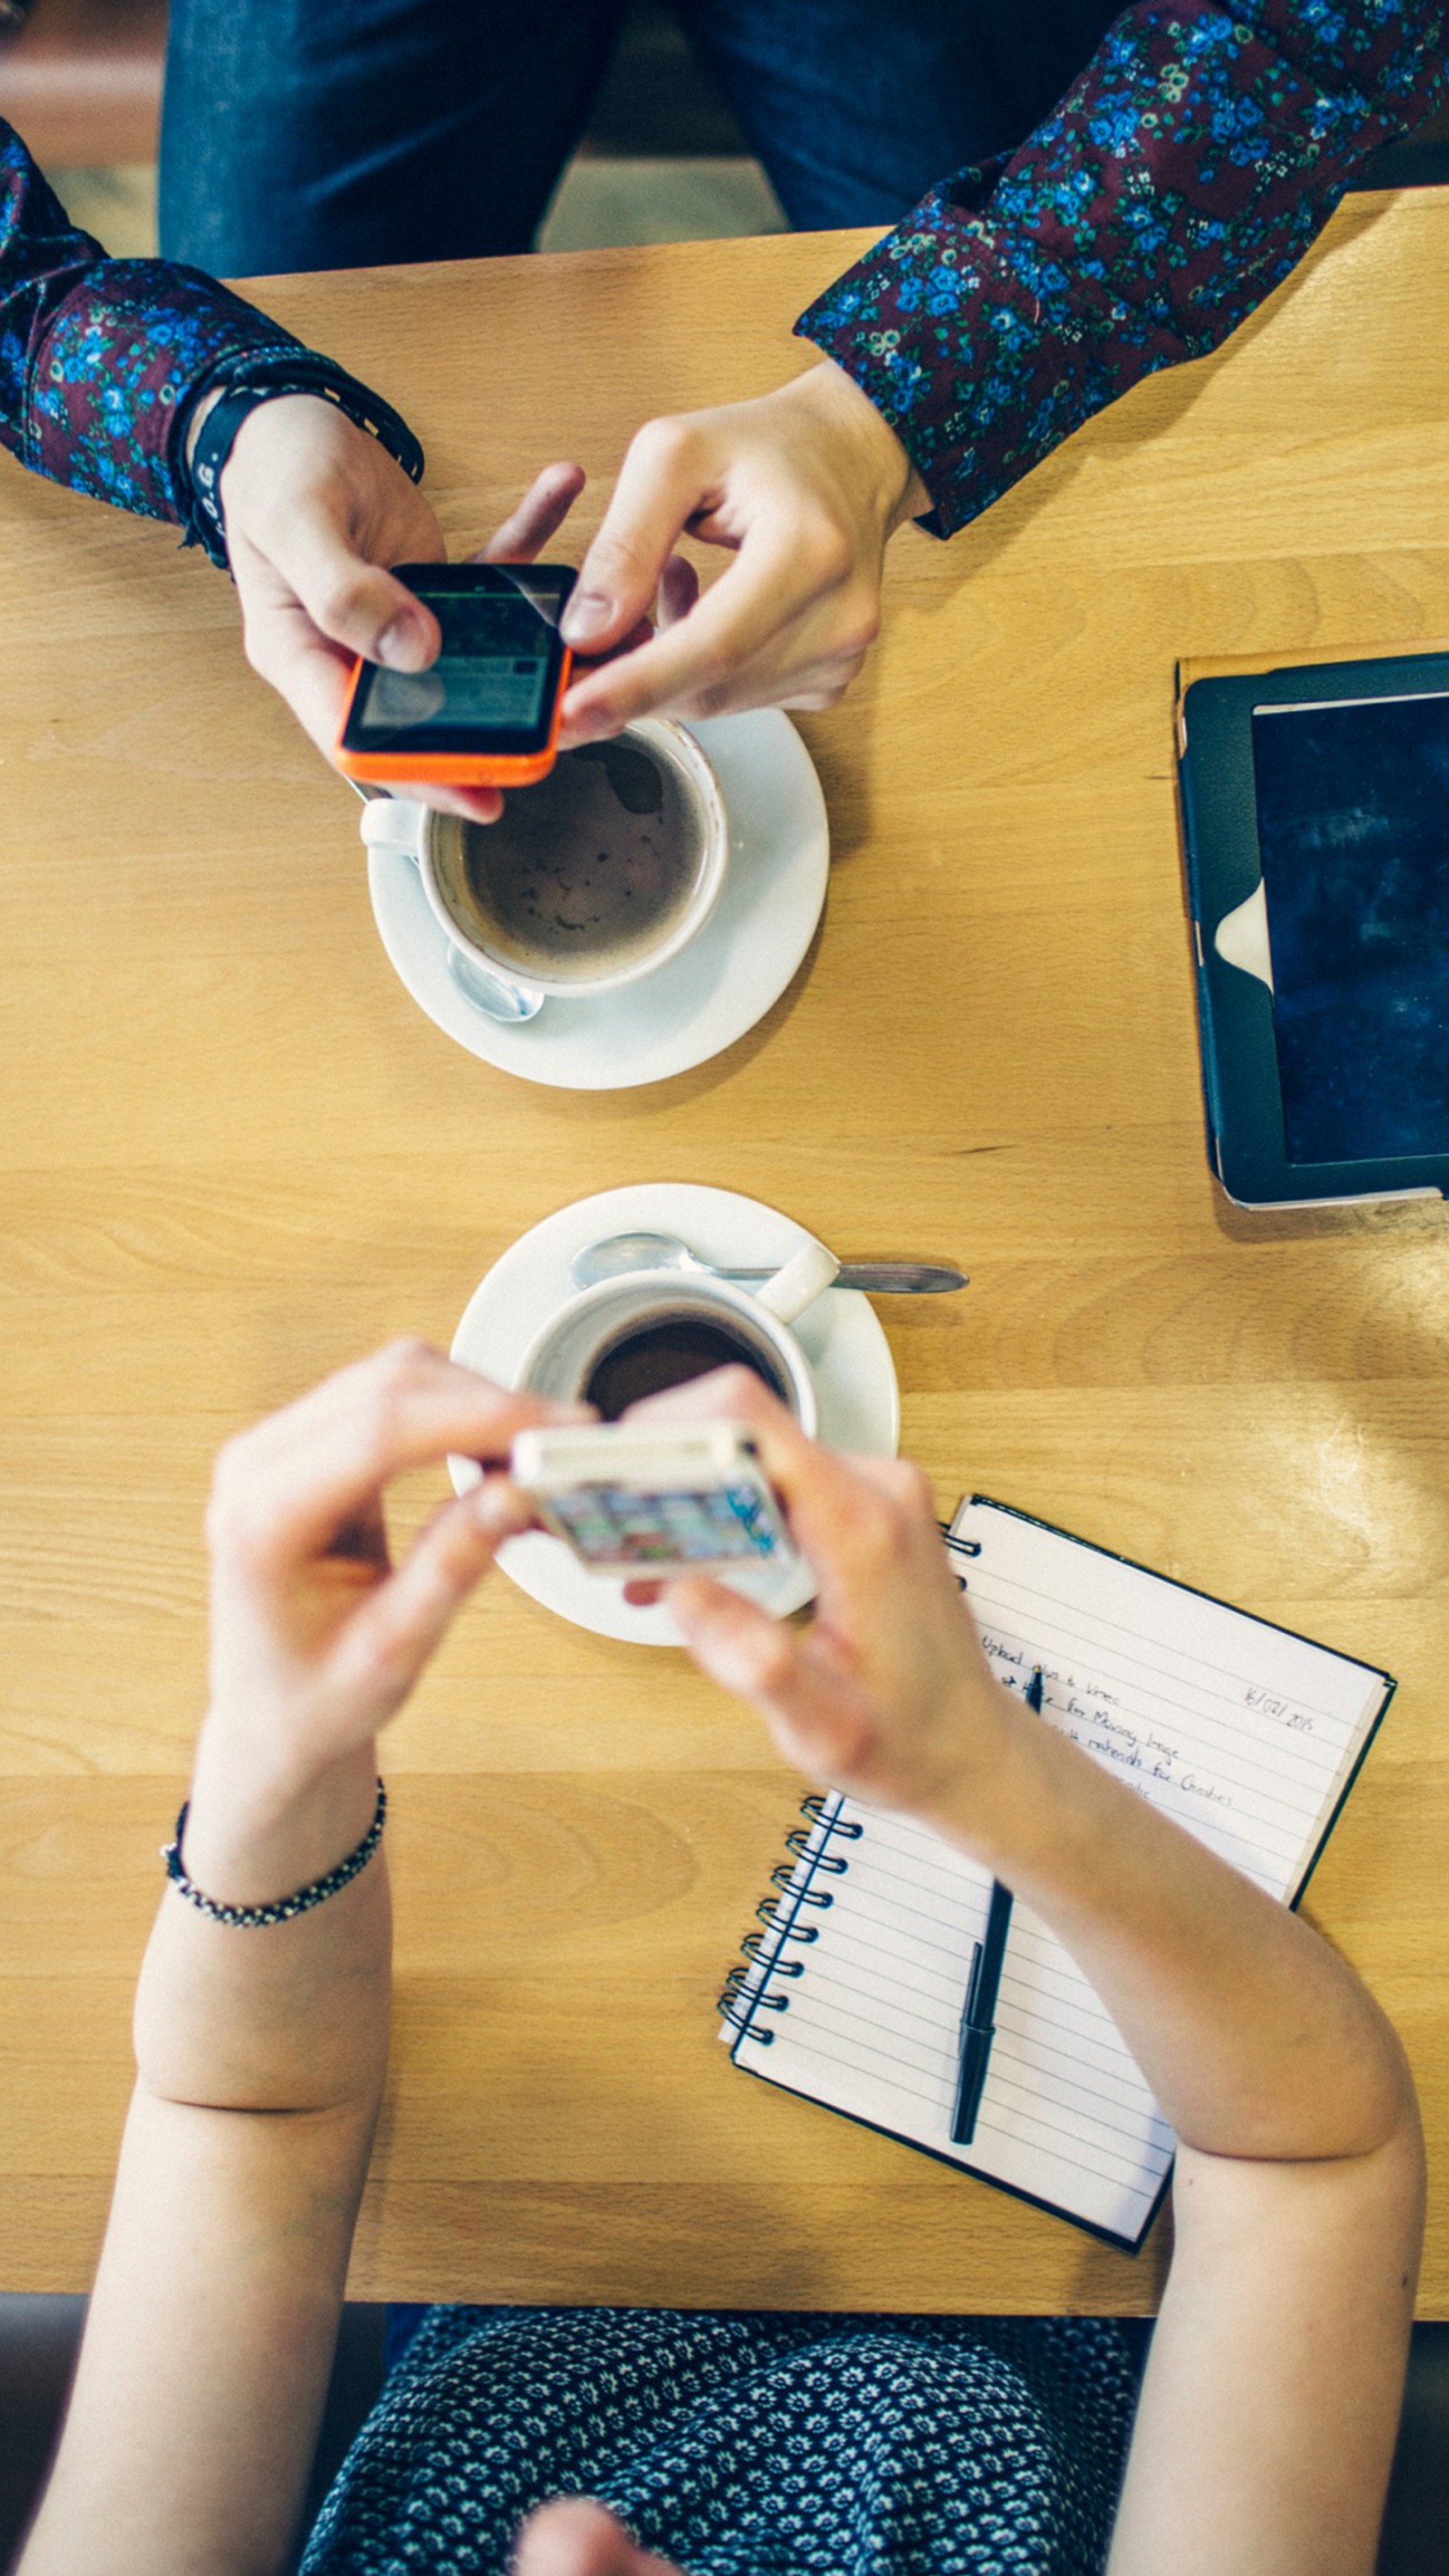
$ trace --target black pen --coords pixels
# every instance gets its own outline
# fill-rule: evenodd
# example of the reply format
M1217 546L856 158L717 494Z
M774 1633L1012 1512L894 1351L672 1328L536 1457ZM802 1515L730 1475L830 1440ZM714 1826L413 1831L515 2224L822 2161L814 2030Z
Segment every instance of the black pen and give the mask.
M969 2144L973 2139L995 2032L994 2018L1013 1906L1013 1893L998 1880L993 1880L984 1937L975 1947L961 2025L958 2081L950 2133L953 2144ZM1027 1705L1039 1713L1043 1695L1043 1671L1037 1665L1023 1695Z

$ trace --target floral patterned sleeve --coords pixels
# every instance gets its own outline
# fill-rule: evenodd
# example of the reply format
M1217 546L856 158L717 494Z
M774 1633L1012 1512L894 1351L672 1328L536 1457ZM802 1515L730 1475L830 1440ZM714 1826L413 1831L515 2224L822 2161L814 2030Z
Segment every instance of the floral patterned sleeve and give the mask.
M1449 8L1422 0L1172 0L1149 0L1125 10L1063 103L1017 152L950 178L808 309L796 328L848 371L898 431L935 503L926 527L947 536L979 514L1071 432L1151 372L1213 350L1298 263L1363 157L1428 116L1445 97Z
M191 394L225 359L296 351L301 344L256 309L196 270L157 260L109 260L96 240L74 227L13 129L0 120L0 439L29 469L127 510L182 523L187 501L172 453L174 427Z

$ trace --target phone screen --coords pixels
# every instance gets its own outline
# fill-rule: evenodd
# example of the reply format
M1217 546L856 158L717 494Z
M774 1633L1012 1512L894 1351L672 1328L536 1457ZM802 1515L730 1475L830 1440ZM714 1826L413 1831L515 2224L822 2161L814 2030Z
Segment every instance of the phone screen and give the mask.
M1449 1145L1449 696L1422 696L1253 708L1252 733L1257 819L1273 974L1273 1017L1289 1161L1303 1164L1443 1152Z
M343 738L344 748L361 752L528 752L547 740L563 653L558 623L575 575L569 568L552 566L403 566L398 576L437 616L444 640L439 659L424 673L402 673L365 663L359 676Z
M582 1484L549 1493L548 1513L590 1563L643 1567L727 1560L761 1563L781 1556L788 1544L767 1496L752 1480L650 1490L619 1484Z

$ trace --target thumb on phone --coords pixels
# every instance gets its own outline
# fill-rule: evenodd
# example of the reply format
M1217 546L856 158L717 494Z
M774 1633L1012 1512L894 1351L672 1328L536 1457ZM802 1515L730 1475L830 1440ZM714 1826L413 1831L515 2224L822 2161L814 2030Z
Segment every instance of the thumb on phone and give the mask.
M365 560L323 504L296 512L284 534L279 530L272 547L273 564L320 633L335 644L399 672L419 672L435 661L442 641L435 616L388 569Z

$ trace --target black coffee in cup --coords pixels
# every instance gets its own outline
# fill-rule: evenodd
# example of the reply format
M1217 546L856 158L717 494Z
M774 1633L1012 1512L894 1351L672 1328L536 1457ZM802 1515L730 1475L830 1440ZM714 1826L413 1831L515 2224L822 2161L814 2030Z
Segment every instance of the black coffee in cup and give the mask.
M606 1421L616 1421L632 1404L725 1366L743 1364L757 1374L777 1397L790 1401L786 1381L761 1344L724 1320L686 1311L652 1316L620 1334L595 1357L581 1392Z
M501 821L484 827L452 818L437 834L433 867L438 893L464 935L525 979L533 974L553 984L614 974L667 943L694 901L710 845L710 819L705 803L682 767L633 735L562 754L542 782L509 794Z

